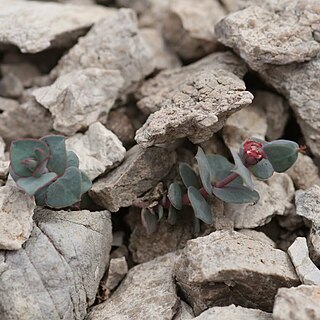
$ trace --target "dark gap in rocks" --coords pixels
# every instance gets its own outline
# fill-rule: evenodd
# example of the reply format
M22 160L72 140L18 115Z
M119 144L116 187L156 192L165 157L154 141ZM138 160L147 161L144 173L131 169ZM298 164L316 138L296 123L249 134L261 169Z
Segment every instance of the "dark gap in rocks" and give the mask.
M257 73L251 70L248 72L247 72L243 79L246 85L247 90L251 92L255 91L256 90L266 90L268 89L266 85L261 79Z
M301 145L305 144L305 142L303 138L303 135L300 128L299 124L298 124L293 112L290 108L289 110L289 118L286 125L283 136L280 138L284 139L291 140L295 141Z

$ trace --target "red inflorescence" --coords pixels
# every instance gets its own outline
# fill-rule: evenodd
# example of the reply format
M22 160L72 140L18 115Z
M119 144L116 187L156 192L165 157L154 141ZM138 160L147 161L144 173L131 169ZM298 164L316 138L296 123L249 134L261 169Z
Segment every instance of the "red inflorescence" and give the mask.
M263 144L259 142L251 140L247 140L244 144L243 147L244 153L244 157L246 165L253 165L257 163L263 159L266 158L266 155L264 151L262 150Z

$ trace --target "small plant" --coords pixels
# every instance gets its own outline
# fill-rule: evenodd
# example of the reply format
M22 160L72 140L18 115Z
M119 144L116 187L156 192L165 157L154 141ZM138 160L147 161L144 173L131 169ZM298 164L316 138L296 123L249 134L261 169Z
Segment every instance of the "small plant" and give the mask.
M51 135L38 139L24 139L13 141L10 150L10 173L19 188L23 190L30 195L34 195L36 200L37 205L46 206L53 208L64 208L79 203L82 195L90 189L92 184L88 176L79 169L79 160L77 156L74 152L66 150L65 141L65 137L58 135Z
M298 152L303 150L298 144L292 141L284 140L279 140L268 142L254 138L250 138L241 145L239 150L231 149L231 153L233 157L234 165L221 155L205 155L204 151L199 147L195 157L198 163L200 179L193 169L186 163L180 163L179 170L182 182L174 182L169 186L167 194L157 203L153 203L149 206L142 204L141 219L149 234L156 230L158 221L165 217L170 224L175 224L178 212L184 205L192 206L194 213L194 224L195 232L199 232L200 228L200 220L208 224L212 224L212 217L211 208L205 199L212 195L225 202L241 204L244 203L255 203L259 200L259 196L258 192L254 190L254 186L251 175L252 174L257 178L261 180L266 180L272 176L274 172L284 172L292 166L298 157Z

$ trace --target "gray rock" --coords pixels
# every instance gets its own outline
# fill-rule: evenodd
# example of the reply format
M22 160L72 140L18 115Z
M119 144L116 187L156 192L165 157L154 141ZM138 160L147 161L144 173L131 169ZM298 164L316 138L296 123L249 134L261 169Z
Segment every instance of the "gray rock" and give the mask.
M226 220L230 220L233 222L234 228L240 229L245 228L255 228L259 226L262 226L270 222L272 218L276 215L282 216L287 214L287 210L291 207L291 202L294 196L294 187L292 181L288 175L284 174L274 174L273 177L266 181L255 181L255 188L260 195L259 201L255 204L232 204L226 203L225 205L224 216Z
M110 291L116 288L123 278L124 278L128 271L128 266L125 257L120 257L122 258L114 258L110 260L110 262L106 284L106 286Z
M268 312L272 310L274 298L278 288L295 286L300 282L291 263L290 259L286 253L263 242L234 231L216 231L207 236L191 240L187 244L175 265L175 278L187 301L192 305L196 315L210 307L228 305L232 303L251 308L258 308Z
M211 137L213 133L221 129L227 117L244 107L252 102L253 95L245 90L245 83L239 78L245 74L246 68L242 61L230 53L216 53L186 67L164 71L152 79L146 81L139 91L140 99L138 106L145 114L151 114L144 125L136 133L136 141L145 146L150 146L155 144L172 142L179 138L188 137L192 142L196 143L207 140Z
M313 320L320 319L320 286L310 286L302 285L295 288L281 288L278 292L275 301L273 312L273 320Z
M192 308L187 304L183 301L181 301L180 308L177 313L172 320L185 320L194 319L194 314Z
M210 308L202 313L194 319L199 320L231 320L229 319L236 320L272 320L272 314L261 311L262 310L244 308L240 306L236 306L232 304L233 305L222 307L216 307Z
M57 76L81 69L92 68L99 68L107 70L119 70L124 81L122 92L124 94L134 91L141 80L153 71L154 63L151 50L140 34L138 29L136 15L131 9L122 9L95 24L93 28L60 60L57 66L52 72L52 76Z
M22 249L11 253L4 251L0 252L1 265L0 285L2 289L0 293L0 307L2 319L7 320L15 319L38 320L46 319L51 320L63 319L68 320L82 320L86 315L88 307L94 303L100 279L103 275L109 259L112 237L110 214L106 211L97 212L81 211L61 211L39 210L35 216L35 224L31 236Z
M293 181L296 189L301 189L305 190L311 187L316 184L320 185L319 169L314 163L312 159L308 156L300 153L298 159L294 164L287 172Z
M228 12L238 11L248 7L252 5L257 5L261 6L267 2L264 0L221 0L221 2Z
M5 180L9 172L9 163L10 165L9 157L9 153L4 151L6 146L4 141L0 135L0 179Z
M168 174L176 159L175 151L171 151L164 148L155 147L145 149L140 146L136 145L127 152L123 163L104 177L96 181L89 193L92 198L100 205L106 208L112 212L116 212L122 207L130 206L137 197L143 194L154 186Z
M37 102L49 110L53 117L53 127L54 129L67 135L73 135L78 131L86 128L91 124L106 117L108 113L114 104L119 92L122 87L124 82L118 70L107 70L96 68L88 68L86 69L73 71L67 74L60 76L52 85L34 90L32 94L35 98Z
M52 121L50 113L33 99L31 98L19 105L15 100L0 98L0 136L7 142L17 139L20 139L26 137L31 137L38 138L48 134L52 129Z
M265 242L269 245L275 248L277 247L275 242L268 237L265 233L251 229L242 229L238 231L238 232L243 234L249 237L259 241Z
M91 124L85 134L79 133L67 139L66 144L67 150L72 150L78 155L80 162L79 168L83 171L93 180L103 173L118 165L124 158L126 151L122 144L115 134L105 128L100 122L96 122Z
M36 205L35 204L34 198L17 189L16 187L2 186L0 190L0 249L11 250L16 250L20 249L22 245L29 237L32 231L33 221L32 219Z
M297 237L293 244L288 248L288 253L290 257L298 275L302 283L308 285L320 285L320 271L314 264L310 258L306 238L302 237Z
M11 73L7 73L9 74L4 74L1 80L0 81L0 94L2 97L11 98L19 98L23 93L24 88L23 85L17 76Z
M317 55L320 51L320 44L317 37L320 16L319 11L319 4L317 0L309 0L305 1L295 0L274 0L266 3L263 7L253 6L231 14L224 18L216 25L215 30L218 40L227 46L233 48L252 68L256 70L267 64L271 64L280 65L308 61Z
M204 0L200 1L194 0L172 0L169 5L168 14L164 17L163 30L164 37L168 43L178 55L184 59L198 59L218 49L218 44L214 32L214 25L222 18L226 15L226 12L218 0Z
M130 270L125 279L111 297L110 299L92 309L88 316L87 320L123 320L128 319L150 320L171 320L178 309L179 305L179 298L177 297L176 290L172 274L174 263L176 259L176 253L171 253L148 262L136 266Z
M112 10L105 8L96 6L86 7L66 5L51 3L43 3L36 1L1 0L0 18L1 24L9 27L0 29L0 45L15 45L24 53L34 53L42 51L52 46L65 47L72 45L79 36L84 34L89 27L101 19L111 14Z

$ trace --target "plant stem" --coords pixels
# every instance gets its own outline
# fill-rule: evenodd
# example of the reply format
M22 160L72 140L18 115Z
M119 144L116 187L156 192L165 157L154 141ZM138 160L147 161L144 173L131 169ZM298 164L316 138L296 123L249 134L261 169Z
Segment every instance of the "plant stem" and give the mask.
M231 174L224 179L218 182L213 186L217 188L222 188L226 186L228 184L235 180L239 175L237 173L233 173Z

